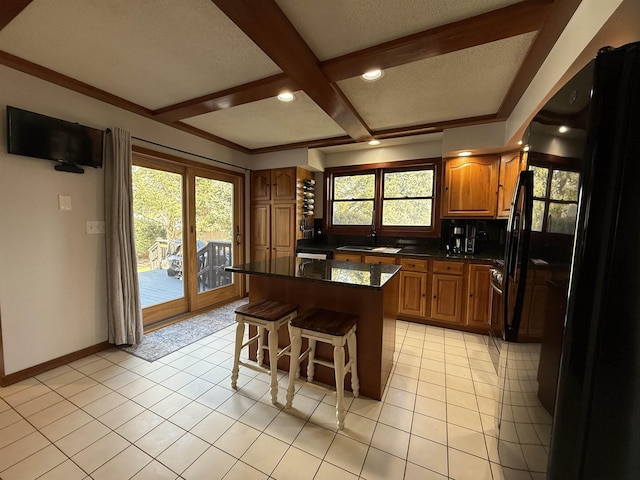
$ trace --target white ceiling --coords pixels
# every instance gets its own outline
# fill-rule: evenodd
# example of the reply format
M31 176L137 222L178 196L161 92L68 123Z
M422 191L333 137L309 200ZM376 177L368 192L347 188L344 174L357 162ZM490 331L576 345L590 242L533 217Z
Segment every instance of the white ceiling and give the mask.
M296 88L297 101L285 105L260 91L255 97L238 101L238 92L252 92L250 81L262 85L267 78L279 74L287 84L298 85L272 53L267 54L235 23L215 4L216 0L32 0L16 0L28 5L0 31L0 51L16 57L31 74L40 66L50 70L36 73L46 79L60 74L88 85L96 98L106 99L104 93L123 101L118 106L132 105L145 115L190 131L249 153L259 153L261 149L285 149L311 142L324 147L354 142L353 137L340 121L339 107L319 105L314 83ZM364 82L357 76L336 79L322 78L344 103L371 136L391 137L387 131L399 130L397 136L426 133L425 127L444 123L466 125L470 117L495 117L538 36L536 30L481 44L393 65L378 82ZM363 49L433 29L444 32L453 23L517 4L518 0L260 0L262 4L277 4L315 59L315 78L324 76L324 65L343 55L360 56ZM205 96L216 97L230 88L232 93L217 107L204 106L197 112L175 119L160 118L158 110ZM281 33L270 18L257 18L261 31L276 39ZM300 54L299 44L279 48L284 55ZM553 0L528 0L522 3L553 4ZM251 7L251 0L236 0Z

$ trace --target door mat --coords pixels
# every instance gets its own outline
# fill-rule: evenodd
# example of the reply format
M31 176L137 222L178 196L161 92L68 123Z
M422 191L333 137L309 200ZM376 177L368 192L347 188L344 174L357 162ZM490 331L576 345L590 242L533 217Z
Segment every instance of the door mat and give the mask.
M235 323L235 309L239 306L248 302L248 298L242 299L204 313L154 331L144 335L140 344L133 346L120 346L122 350L145 360L152 362L225 328Z

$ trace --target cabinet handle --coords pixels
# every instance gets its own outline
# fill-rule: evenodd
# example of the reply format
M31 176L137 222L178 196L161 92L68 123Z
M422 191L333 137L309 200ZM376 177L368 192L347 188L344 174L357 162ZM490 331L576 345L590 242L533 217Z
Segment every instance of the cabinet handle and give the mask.
M468 295L471 297L473 297L473 294Z
M433 297L435 300L437 298L435 294Z

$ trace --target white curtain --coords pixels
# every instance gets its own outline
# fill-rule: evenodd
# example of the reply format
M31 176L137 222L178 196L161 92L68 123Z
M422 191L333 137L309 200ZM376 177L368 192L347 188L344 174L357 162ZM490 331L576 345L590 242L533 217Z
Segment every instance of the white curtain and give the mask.
M129 132L115 127L107 135L107 157L105 163L105 194L106 226L108 318L108 342L117 345L133 345L141 342L143 334L142 313L140 303L133 221L133 205L131 171L132 164L131 155L131 136Z

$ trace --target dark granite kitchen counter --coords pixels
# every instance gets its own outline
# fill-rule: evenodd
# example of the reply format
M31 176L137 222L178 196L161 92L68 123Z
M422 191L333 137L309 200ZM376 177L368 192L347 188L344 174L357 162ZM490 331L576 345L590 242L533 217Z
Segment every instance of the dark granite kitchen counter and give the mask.
M400 269L399 265L374 264L357 262L348 262L332 260L316 260L288 257L284 257L265 261L255 262L228 267L224 269L231 272L255 275L282 277L356 287L381 289Z
M349 252L373 255L384 255L404 257L428 257L436 259L446 259L480 262L491 262L504 259L504 250L499 248L484 251L474 254L449 254L437 245L432 246L426 245L414 245L399 247L397 252L389 253L378 250L384 246L374 247L363 247L361 248L356 245L345 245L322 243L309 243L298 246L298 251L303 250L310 253L328 253ZM388 248L395 248L392 244Z

